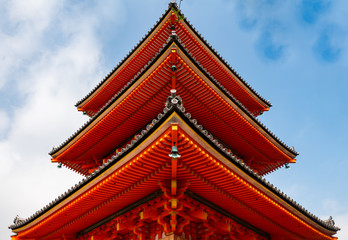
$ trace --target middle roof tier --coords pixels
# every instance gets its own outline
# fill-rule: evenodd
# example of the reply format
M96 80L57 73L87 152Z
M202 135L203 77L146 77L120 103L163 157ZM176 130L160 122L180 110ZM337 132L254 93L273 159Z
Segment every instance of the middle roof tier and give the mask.
M174 36L157 55L155 59L149 64L134 78L129 81L108 103L74 134L62 144L50 152L53 162L69 163L77 171L83 174L87 174L86 169L94 164L100 165L104 159L122 146L146 126L163 108L171 89L176 89L177 94L182 98L183 104L187 111L222 144L261 175L268 173L288 163L295 162L295 158L298 153L293 148L289 148L261 123L216 80L200 66L182 46Z

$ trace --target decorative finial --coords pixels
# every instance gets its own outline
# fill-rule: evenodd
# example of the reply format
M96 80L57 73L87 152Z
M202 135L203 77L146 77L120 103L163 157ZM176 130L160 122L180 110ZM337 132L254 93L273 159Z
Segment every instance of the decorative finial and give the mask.
M171 107L175 106L183 112L185 112L185 108L183 106L182 99L181 97L176 95L176 90L174 89L170 89L171 95L167 97L167 100L165 104L165 107L168 111Z
M181 2L184 0L180 0L179 4L179 8L178 8L180 11Z
M18 225L24 222L26 220L22 218L17 215L14 220L15 221L13 221L15 225Z
M335 225L335 223L331 215L329 218L329 219L323 221L326 223L326 224L332 227L336 226Z
M182 106L182 101L181 97L176 95L176 91L175 89L171 89L170 91L171 93L170 97L169 95L165 104L165 106L169 108L174 105L181 106Z

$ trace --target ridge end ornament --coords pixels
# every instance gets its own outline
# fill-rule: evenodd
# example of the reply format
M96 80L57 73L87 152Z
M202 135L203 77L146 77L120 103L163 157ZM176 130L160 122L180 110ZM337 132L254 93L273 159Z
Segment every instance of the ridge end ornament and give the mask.
M180 108L184 107L183 106L182 102L182 98L181 97L176 95L176 91L177 90L174 89L170 90L171 94L171 95L167 97L167 101L166 101L165 105L167 108L171 108L172 106L176 106Z

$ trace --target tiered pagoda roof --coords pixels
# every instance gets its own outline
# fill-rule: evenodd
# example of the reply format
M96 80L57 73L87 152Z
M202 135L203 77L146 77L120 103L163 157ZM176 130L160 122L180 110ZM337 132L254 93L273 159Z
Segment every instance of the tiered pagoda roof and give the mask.
M268 109L271 105L254 90L215 52L178 11L176 4L172 3L160 20L118 66L90 93L76 104L79 110L89 115L91 119L62 144L51 151L52 162L57 162L85 176L83 180L29 218L24 220L17 218L11 228L16 235L12 239L77 239L81 240L114 239L135 239L151 229L156 229L151 238L172 232L180 234L197 231L206 236L198 239L287 239L336 239L333 235L339 230L331 219L322 221L265 180L262 176L296 160L297 152L281 141L255 117Z

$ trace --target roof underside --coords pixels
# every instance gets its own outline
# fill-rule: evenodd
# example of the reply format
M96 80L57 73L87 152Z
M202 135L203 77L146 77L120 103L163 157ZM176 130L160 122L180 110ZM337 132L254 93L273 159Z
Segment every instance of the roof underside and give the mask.
M303 209L266 182L238 161L233 160L225 151L213 146L208 137L202 136L203 130L193 123L184 121L184 114L172 107L172 109L156 120L150 129L137 142L115 157L101 168L87 178L70 192L60 198L60 200L35 217L19 226L13 226L14 232L18 233L19 239L36 238L53 239L64 234L78 232L103 219L112 213L124 208L131 203L143 198L159 189L158 181L166 182L172 177L172 170L169 155L173 139L171 124L178 123L177 146L181 156L178 160L177 177L180 183L189 182L188 190L200 196L259 229L271 234L271 239L282 235L287 239L334 239L330 237L339 229L329 226Z
M219 85L210 79L209 75L203 73L199 66L190 60L188 54L177 46L178 42L173 42L167 46L153 63L136 79L128 84L126 89L109 102L91 121L61 146L52 153L53 161L59 162L83 174L88 174L89 169L101 165L103 160L122 146L134 136L162 110L168 95L173 86L173 76L172 65L176 66L175 77L175 88L183 100L184 105L188 112L195 118L223 144L250 166L261 174L265 174L282 166L286 163L293 162L297 153L283 143L258 121L230 95L226 95Z
M222 59L193 28L186 20L177 21L177 16L169 8L166 13L147 35L110 74L93 89L89 94L79 101L76 105L80 111L84 111L90 116L96 114L103 106L107 102L128 82L132 79L136 78L139 73L146 68L147 64L153 60L158 52L168 40L172 33L171 26L175 23L175 31L179 39L190 55L215 79L219 82L240 102L251 112L256 116L265 111L272 105L265 100L254 90L229 66Z

